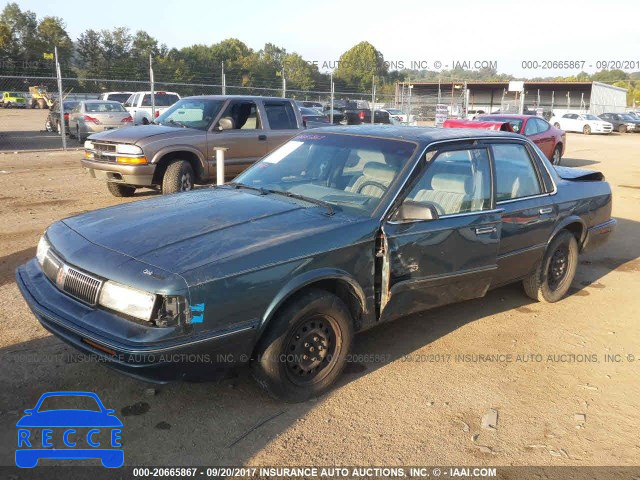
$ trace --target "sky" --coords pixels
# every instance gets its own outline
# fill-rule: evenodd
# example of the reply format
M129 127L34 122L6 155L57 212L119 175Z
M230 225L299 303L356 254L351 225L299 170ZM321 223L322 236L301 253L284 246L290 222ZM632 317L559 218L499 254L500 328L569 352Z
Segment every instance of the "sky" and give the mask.
M454 66L454 62L467 62L471 69L486 62L497 62L498 71L521 77L572 75L583 70L590 73L600 70L603 62L628 62L626 71L640 71L640 2L633 0L601 0L520 2L497 0L464 0L437 2L407 0L400 2L329 0L314 2L284 0L219 2L199 0L183 0L179 2L144 2L112 0L105 4L76 0L57 1L17 0L20 8L35 11L39 18L52 14L64 20L73 40L86 29L110 29L123 26L133 31L144 30L168 46L179 48L197 43L210 44L232 37L238 38L256 51L268 42L300 54L306 60L328 68L348 49L361 41L371 42L392 66L422 65L432 70ZM581 62L560 69L555 61Z

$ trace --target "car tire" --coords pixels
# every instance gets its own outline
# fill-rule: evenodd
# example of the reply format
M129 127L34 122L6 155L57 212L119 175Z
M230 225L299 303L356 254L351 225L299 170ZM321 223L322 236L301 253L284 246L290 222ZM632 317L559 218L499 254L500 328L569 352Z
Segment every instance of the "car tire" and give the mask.
M162 194L170 194L192 190L194 186L195 178L192 166L188 161L178 160L169 164L164 174L162 184Z
M584 135L590 135L591 133L591 127L588 125L586 125L583 127L583 131Z
M618 130L618 132L622 134L627 132L627 128L626 125L619 125Z
M353 323L349 311L340 298L327 291L319 289L310 289L294 297L286 303L276 315L257 345L251 361L252 374L261 387L274 397L290 403L301 402L320 395L325 392L333 385L344 369L353 338Z
M131 197L135 194L136 187L120 183L111 182L107 182L107 186L109 191L113 196L118 197Z
M53 132L53 128L50 120L47 120L45 123L45 130L48 132Z
M557 121L553 126L558 129L560 129L561 128L559 123Z
M578 261L578 244L574 235L567 230L563 230L555 236L546 249L544 256L534 272L523 281L524 290L529 297L540 302L553 303L563 298L569 289L576 273Z
M561 145L556 145L553 152L552 159L552 164L558 166L560 165L561 161L562 152L562 148Z
M142 125L148 125L150 124L149 120L145 117L143 117L142 121Z

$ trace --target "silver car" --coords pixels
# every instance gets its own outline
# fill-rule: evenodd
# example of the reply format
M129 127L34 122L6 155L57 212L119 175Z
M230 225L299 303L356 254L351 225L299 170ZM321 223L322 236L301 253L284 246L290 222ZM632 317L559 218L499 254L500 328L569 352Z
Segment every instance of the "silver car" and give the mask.
M122 104L116 101L94 100L82 101L74 108L69 117L69 133L71 137L75 137L81 142L90 134L132 125L133 120L128 111L124 108Z

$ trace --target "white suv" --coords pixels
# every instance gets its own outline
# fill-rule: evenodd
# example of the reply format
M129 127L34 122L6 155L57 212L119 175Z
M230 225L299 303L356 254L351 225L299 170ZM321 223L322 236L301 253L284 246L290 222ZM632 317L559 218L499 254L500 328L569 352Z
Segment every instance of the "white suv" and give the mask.
M154 96L155 104L155 116L152 112L151 91L144 91L142 92L137 92L131 95L124 104L125 108L128 110L133 120L133 125L145 125L150 123L181 98L179 94L172 92L160 91L156 91Z

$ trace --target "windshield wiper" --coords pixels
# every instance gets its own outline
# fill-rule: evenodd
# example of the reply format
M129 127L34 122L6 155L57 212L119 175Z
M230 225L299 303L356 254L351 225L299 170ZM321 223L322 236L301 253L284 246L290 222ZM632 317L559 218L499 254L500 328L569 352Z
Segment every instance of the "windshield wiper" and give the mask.
M181 122L171 119L166 122L169 123L173 124L178 125L183 128L189 128L187 125Z
M274 194L277 194L315 204L327 208L327 216L332 216L336 213L330 203L321 200L290 192L286 191L277 190L271 189L266 189L266 192Z
M238 189L242 188L257 191L262 195L266 195L271 192L267 190L266 190L262 187L256 187L241 183L237 182L230 182L226 184L230 186L233 188Z

